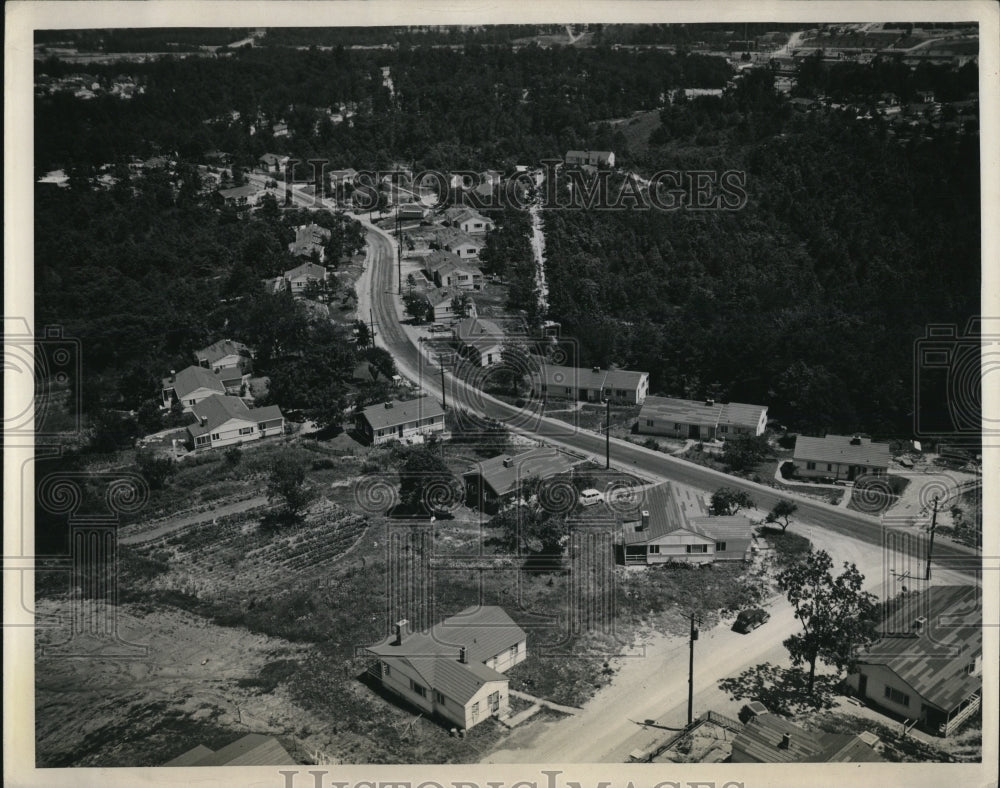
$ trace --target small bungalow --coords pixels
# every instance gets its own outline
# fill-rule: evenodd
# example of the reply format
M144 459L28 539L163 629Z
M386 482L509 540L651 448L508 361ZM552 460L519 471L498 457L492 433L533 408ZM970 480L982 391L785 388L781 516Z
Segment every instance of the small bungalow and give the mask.
M289 250L296 257L316 258L320 264L325 261L325 244L331 237L331 231L316 224L308 224L296 227L296 234L295 241L289 245Z
M251 183L248 183L243 185L226 189L220 189L218 193L227 207L247 207L256 205L260 197L261 191L257 186Z
M377 659L369 668L369 675L383 687L414 707L441 720L444 724L466 730L492 717L503 719L509 716L509 680L502 673L527 658L526 635L502 608L494 606L470 607L432 627L429 631L410 633L407 620L397 622L394 633L366 650Z
M328 176L332 184L349 184L353 185L356 181L358 176L358 171L352 168L328 171Z
M289 156L270 153L266 153L259 158L258 162L259 166L264 170L268 172L279 173L283 172L289 160Z
M722 440L735 435L759 436L765 432L767 420L767 407L742 403L718 403L711 399L699 401L653 396L649 396L645 401L639 415L637 430L641 434L660 435L681 439L708 440Z
M639 508L621 514L622 531L620 559L626 565L652 565L670 562L705 563L727 560L750 560L753 534L753 524L744 516L706 516L699 501L688 496L680 496L668 481L647 489Z
M615 154L610 151L589 151L571 150L567 152L564 161L566 166L575 166L588 165L598 167L614 167L615 161Z
M241 342L225 339L216 342L195 352L195 356L199 366L217 373L223 370L239 369L244 375L250 373L252 369L252 355L248 347Z
M467 505L492 515L518 497L523 482L529 478L544 480L568 472L583 460L556 449L545 447L539 447L513 455L501 455L478 463L463 473L463 481Z
M413 220L419 221L424 219L429 211L419 203L413 203L405 203L400 205L397 210L397 215L399 219L404 221Z
M871 439L855 436L828 435L822 438L799 435L796 440L793 458L796 474L808 478L825 478L852 481L862 475L883 475L887 472L890 456L889 444L873 443Z
M925 731L942 736L953 734L981 706L982 686L983 627L981 589L971 585L935 586L903 598L897 609L885 620L883 637L858 656L855 669L846 679L848 685L864 700L903 719L918 720Z
M310 282L315 282L322 284L326 282L328 275L327 269L323 266L308 262L284 272L284 281L294 296L303 293Z
M476 317L476 307L474 302L463 290L453 287L441 287L430 291L424 295L428 305L428 309L433 318L433 322L449 322L464 317L454 311L453 300L464 295L468 300L468 312L467 317Z
M459 229L468 235L481 235L494 228L494 223L471 208L466 206L452 206L445 210L440 218L452 226Z
M251 409L239 397L216 394L198 402L189 409L198 421L187 428L191 444L195 450L213 448L257 440L266 437L284 434L284 418L277 405Z
M543 363L540 375L532 377L532 394L545 398L561 398L592 402L602 402L609 399L618 404L642 404L647 397L649 385L649 373L625 370L607 370L596 366L591 368L575 368Z
M394 440L410 443L422 443L425 436L435 433L443 433L445 429L444 409L438 400L430 396L404 402L392 401L367 407L356 416L356 428L375 446Z
M181 403L186 411L200 401L216 394L239 393L248 376L239 367L223 368L216 371L211 371L199 365L192 365L178 372L171 371L170 377L162 379L162 407L169 408L175 400Z
M432 281L439 287L456 287L467 290L478 290L482 288L483 276L481 269L474 263L463 260L451 252L442 250L433 250L424 258L423 270Z
M200 744L164 764L165 767L227 766L259 766L292 765L297 763L274 737L252 732L216 751Z
M501 327L492 321L473 317L468 317L453 325L452 334L454 338L460 345L460 355L483 367L487 367L501 362L502 350L505 335Z
M436 241L441 248L451 251L461 259L477 258L484 244L475 240L459 228L453 227L444 227L438 229L435 235Z

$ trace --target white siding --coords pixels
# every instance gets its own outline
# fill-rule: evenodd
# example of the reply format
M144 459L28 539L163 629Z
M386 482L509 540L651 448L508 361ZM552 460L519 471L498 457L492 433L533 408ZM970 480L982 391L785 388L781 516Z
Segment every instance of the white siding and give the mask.
M505 672L517 664L523 661L527 657L526 641L522 641L515 646L515 651L508 649L493 657L484 662L487 666L501 673Z
M405 441L419 435L444 432L445 426L443 415L421 418L419 422L410 422L404 425L401 434L398 426L376 429L372 437L373 444L377 445L394 440Z

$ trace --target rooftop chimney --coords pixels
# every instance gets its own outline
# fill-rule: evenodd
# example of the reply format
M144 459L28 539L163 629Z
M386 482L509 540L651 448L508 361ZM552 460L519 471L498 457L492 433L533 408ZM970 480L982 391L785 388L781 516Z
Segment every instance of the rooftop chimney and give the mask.
M637 530L647 530L649 526L650 514L648 510L643 510L641 513L641 519L639 527Z
M917 634L921 634L924 630L927 620L925 616L921 616L916 618L913 625L914 632Z
M862 441L860 436L856 435L855 435L850 439L850 444L855 446L860 445Z
M787 732L782 734L782 739L778 746L782 749L789 749L791 742L791 734Z
M467 652L467 648L463 645L459 650L459 662L463 664L468 664Z
M387 409L391 409L393 407L393 403L390 401L388 401L384 403L384 407Z
M592 368L592 372L597 373L599 373L601 370L600 366L593 366Z
M174 369L170 369L170 382L175 382L175 377L176 373Z
M509 468L513 466L513 461L512 457L506 456L503 460L503 467Z
M204 427L207 425L207 417L205 416L201 416L200 419L201 426Z
M712 398L706 398L705 401L705 405L708 406L714 406L715 402L716 401Z
M394 645L401 645L406 638L408 626L408 620L402 619L395 624L395 640Z

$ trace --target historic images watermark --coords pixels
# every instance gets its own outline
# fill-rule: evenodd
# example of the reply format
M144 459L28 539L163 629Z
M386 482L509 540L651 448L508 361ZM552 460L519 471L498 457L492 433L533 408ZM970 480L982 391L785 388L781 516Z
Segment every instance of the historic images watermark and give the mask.
M358 212L376 211L390 204L418 203L431 208L445 207L452 195L460 195L463 204L476 210L507 208L525 210L536 207L546 210L612 210L677 212L739 211L748 203L747 172L740 170L693 170L661 169L646 177L634 172L587 164L568 166L559 159L543 159L533 168L524 167L506 178L470 170L424 170L415 172L403 169L351 171L348 175L339 170L327 172L330 162L324 159L290 160L286 163L284 174L286 192L297 185L311 187L309 196L317 208L324 207L324 199L332 198Z

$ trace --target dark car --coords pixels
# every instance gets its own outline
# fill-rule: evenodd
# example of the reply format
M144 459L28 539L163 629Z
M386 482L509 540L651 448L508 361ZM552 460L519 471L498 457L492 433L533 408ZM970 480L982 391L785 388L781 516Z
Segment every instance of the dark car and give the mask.
M737 617L732 629L737 632L745 634L755 629L768 621L770 617L768 612L760 608L752 608L740 612Z

